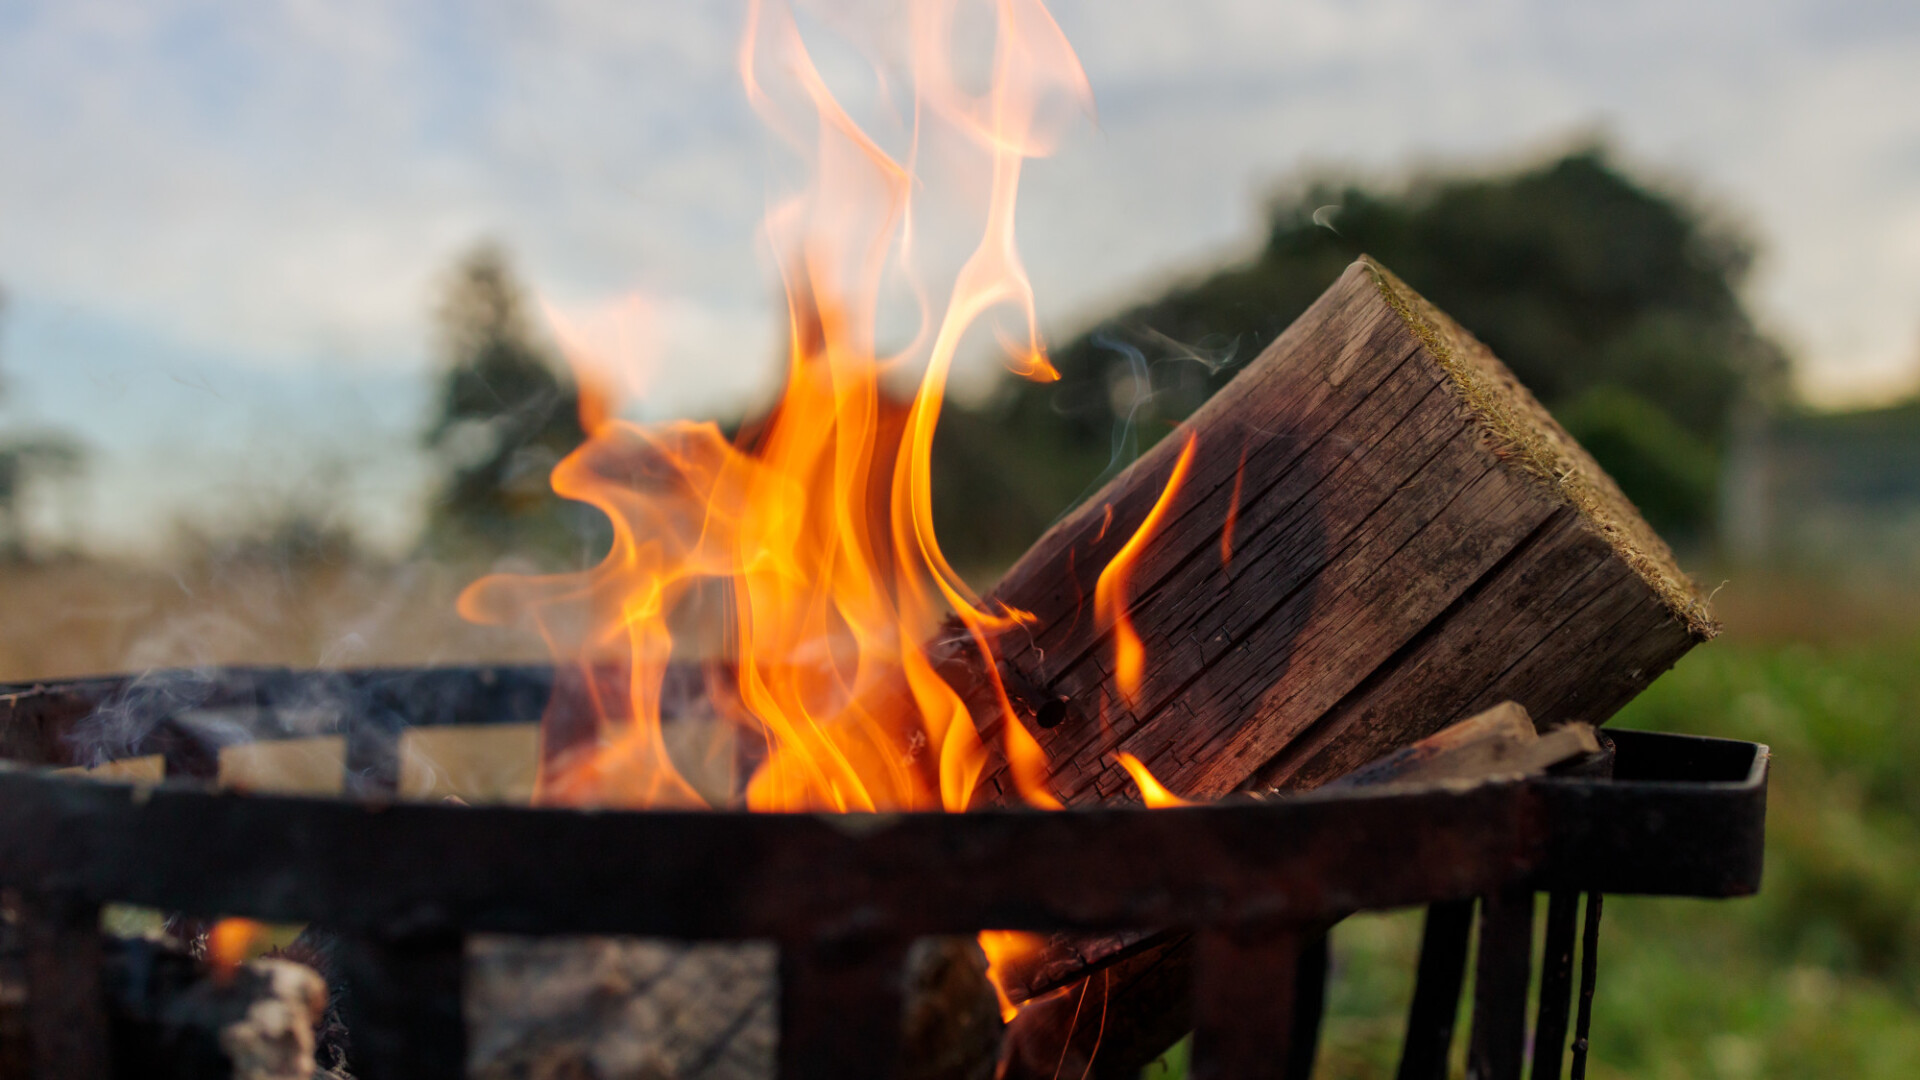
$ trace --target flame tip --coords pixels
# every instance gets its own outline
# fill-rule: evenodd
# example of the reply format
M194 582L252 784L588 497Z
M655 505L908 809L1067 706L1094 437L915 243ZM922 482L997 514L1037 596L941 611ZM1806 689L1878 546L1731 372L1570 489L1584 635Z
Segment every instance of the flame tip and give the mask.
M625 376L650 365L648 303L637 295L601 324L542 302L577 384L583 444L551 470L552 491L604 513L612 522L612 543L600 565L576 575L482 577L461 594L457 609L472 621L501 625L527 614L558 657L573 661L594 737L575 754L545 756L535 795L543 801L702 806L742 799L750 810L966 809L991 758L966 702L940 675L921 645L951 610L991 661L996 637L1035 623L1032 613L976 595L949 563L933 530L930 453L956 349L976 325L1006 321L1011 368L1031 379L1059 380L1042 339L1031 285L1013 237L1022 162L1049 149L1062 118L1061 94L1091 105L1084 72L1041 0L1000 0L989 87L976 94L956 76L942 6L909 8L914 126L903 156L869 133L833 94L787 1L751 0L736 56L745 95L776 135L797 148L811 171L808 187L770 205L762 232L777 253L789 317L785 389L768 415L727 438L713 424L641 423L619 418L644 388ZM716 730L767 746L758 764L719 798L706 796L670 751L661 724L669 663L693 652L714 659ZM977 165L985 197L976 245L959 267L941 308L918 276L916 235L927 215L914 201L943 190L917 171L931 159ZM1002 737L1019 799L1057 809L1044 748L1018 722ZM910 344L890 356L876 349L881 299L901 273L921 320ZM910 403L891 399L882 377L920 362L925 370ZM965 155L922 151L948 139Z

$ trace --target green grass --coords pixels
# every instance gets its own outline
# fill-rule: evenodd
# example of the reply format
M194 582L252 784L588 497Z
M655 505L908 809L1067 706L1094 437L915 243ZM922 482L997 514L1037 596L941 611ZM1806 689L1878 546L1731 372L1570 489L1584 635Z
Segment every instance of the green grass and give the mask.
M1765 881L1759 897L1726 901L1609 897L1603 924L1590 1075L1599 1078L1920 1078L1920 635L1901 634L1816 645L1723 640L1697 650L1613 720L1613 726L1690 732L1767 742L1774 750ZM1333 977L1318 1076L1353 1080L1392 1077L1421 929L1418 911L1351 918L1335 933ZM1152 1076L1172 1080L1184 1074L1180 1061Z
M1774 749L1765 879L1757 898L1721 902L1624 898L1609 900L1601 947L1594 1037L1599 1077L1920 1077L1920 722L1920 636L1900 635L1819 645L1722 641L1696 651L1618 716L1615 726L1696 732L1766 742Z

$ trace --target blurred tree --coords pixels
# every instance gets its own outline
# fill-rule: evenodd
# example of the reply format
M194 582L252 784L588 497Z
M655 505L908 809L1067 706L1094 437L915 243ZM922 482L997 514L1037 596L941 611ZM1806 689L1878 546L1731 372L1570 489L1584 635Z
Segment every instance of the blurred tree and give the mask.
M1376 257L1487 343L1598 458L1659 529L1684 536L1707 529L1731 408L1743 393L1777 394L1784 384L1785 354L1757 329L1739 294L1754 257L1752 243L1681 199L1656 191L1620 171L1601 146L1587 146L1539 166L1494 176L1427 176L1398 191L1327 179L1305 184L1271 201L1267 241L1257 256L1119 314L1057 350L1058 384L1008 383L986 412L1002 447L1023 461L1047 460L1046 472L1022 480L1054 512L1074 498L1120 449L1116 431L1149 443L1192 410L1289 324L1361 252Z
M437 311L440 382L425 440L445 473L430 510L426 542L436 553L475 556L506 553L577 558L597 532L589 511L552 495L547 479L553 464L583 441L576 390L533 327L524 290L513 274L507 255L495 245L482 243L455 265Z
M75 438L62 432L10 432L0 437L0 557L17 563L35 557L30 525L26 516L26 504L29 488L35 481L71 479L79 474L85 462L84 448ZM0 288L0 322L4 321L8 295Z

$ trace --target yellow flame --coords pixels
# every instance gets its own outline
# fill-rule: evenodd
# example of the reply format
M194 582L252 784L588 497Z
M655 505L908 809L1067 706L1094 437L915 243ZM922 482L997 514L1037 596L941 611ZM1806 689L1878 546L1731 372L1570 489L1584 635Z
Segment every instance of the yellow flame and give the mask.
M1154 777L1145 765L1130 753L1122 752L1117 755L1119 763L1130 775L1139 789L1146 806L1154 809L1195 805L1190 801L1175 795Z
M1132 536L1113 557L1097 579L1095 591L1096 618L1112 627L1114 643L1114 678L1123 696L1131 704L1136 701L1144 671L1145 649L1129 613L1127 592L1133 570L1152 536L1156 532L1186 477L1197 443L1197 437L1190 434L1160 495Z
M607 668L623 674L624 693L592 692L593 739L545 762L537 796L545 801L661 806L708 804L667 751L663 683L673 660L702 659L729 690L715 707L762 752L737 797L753 810L966 809L990 755L963 697L941 677L921 645L951 611L989 662L983 666L1014 788L1031 804L1054 807L1044 752L1016 717L991 661L995 639L1028 616L981 600L947 561L932 527L931 444L954 360L969 330L1004 311L1024 329L1015 337L993 324L1015 369L1034 378L1054 377L1037 326L1033 293L1014 240L1014 211L1023 162L1052 148L1063 113L1089 101L1084 72L1039 0L994 0L995 50L983 90L965 88L951 41L957 0L911 5L906 24L914 95L909 153L895 157L841 103L816 65L789 4L754 0L738 58L749 102L804 159L810 183L769 210L766 228L784 267L789 329L785 390L766 420L734 442L709 423L636 424L619 417L636 377L607 362L646 309L633 303L613 336L550 309L550 319L581 384L586 443L553 470L554 491L602 510L613 523L609 555L586 574L484 577L461 596L462 614L492 624L530 614L561 661L575 666L581 686L604 687ZM984 178L978 241L953 277L943 306L932 306L911 246L921 150L936 141ZM920 305L923 326L902 352L883 356L875 346L887 282L902 280ZM694 603L723 608L723 629L709 655L675 636L676 620ZM915 366L923 373L909 399L897 399L883 382L886 372Z
M590 736L561 735L559 696L548 720L537 801L677 808L729 804L765 811L966 810L992 753L981 732L995 725L1016 793L1031 805L1056 808L1045 751L1016 715L994 662L996 640L1032 617L981 599L951 566L933 530L932 446L954 361L975 328L991 328L1016 374L1057 379L1038 328L1034 294L1015 242L1015 207L1025 160L1051 152L1067 119L1090 108L1091 94L1077 57L1041 0L990 0L995 44L983 89L972 90L951 42L961 0L909 4L905 24L913 94L907 146L897 155L844 106L815 62L790 3L752 0L737 58L748 101L801 159L809 182L770 207L764 228L782 269L788 323L783 394L768 414L731 440L710 423L637 424L621 416L657 364L647 334L650 306L636 299L610 323L548 312L580 387L585 442L552 470L553 491L605 513L613 533L607 557L586 573L485 576L462 593L462 615L492 625L529 617L579 688ZM748 776L726 792L695 783L670 748L666 684L674 662L706 665L712 723L733 732ZM917 240L924 160L977 175L977 235L939 302ZM981 653L990 714L976 718L922 646L952 614ZM918 326L898 351L880 351L883 296L910 296ZM1190 443L1167 493L1116 562L1136 559L1193 452ZM984 934L981 942L997 965L1035 941L1027 934ZM888 378L919 371L910 393L896 394Z

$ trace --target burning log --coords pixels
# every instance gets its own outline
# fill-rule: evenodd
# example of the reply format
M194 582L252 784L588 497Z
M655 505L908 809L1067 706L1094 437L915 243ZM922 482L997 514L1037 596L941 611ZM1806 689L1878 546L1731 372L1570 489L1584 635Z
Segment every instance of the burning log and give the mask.
M1319 786L1505 699L1522 709L1469 724L1470 746L1433 745L1379 766L1380 778L1496 768L1530 752L1497 736L1527 712L1550 734L1529 765L1590 742L1576 725L1599 724L1716 628L1699 593L1611 480L1480 343L1377 264L1362 258L1259 358L1177 432L1041 540L1005 577L993 597L1033 614L1031 639L1001 643L1012 686L1031 688L1025 719L1052 763L1055 790L1070 804L1115 798L1130 789L1117 755L1132 754L1173 789L1190 797ZM1137 938L1120 942L1053 942L1035 964L1049 977L1009 991L1033 993L1135 954L1101 982L1106 1012L1177 1011L1185 948ZM1015 1063L1022 1044L1062 1046L1054 1010L1034 1010L1011 1034ZM1119 566L1128 598L1119 618L1096 602ZM1123 638L1153 660L1129 673Z
M126 1076L230 1076L237 1080L305 1080L316 1075L317 1034L327 1002L327 985L311 967L283 958L264 958L246 962L227 972L210 971L206 962L170 941L101 937L112 1059ZM0 934L0 1078L30 1076L34 1043L25 1014L27 991L19 952L32 950Z
M1024 726L1045 750L1053 792L1070 805L1122 797L1134 789L1118 758L1129 753L1179 795L1208 800L1239 789L1313 788L1506 699L1516 701L1546 729L1600 722L1714 629L1703 600L1610 480L1481 345L1373 262L1358 261L1310 310L1179 431L1049 533L1008 573L991 598L1031 616L995 640L998 675ZM1143 934L1119 941L1055 943L1037 961L1047 978L1007 987L1016 1001L1137 955L1101 979L1105 1015L1126 1017L1162 1007L1147 987L1178 987L1183 956L1141 954L1154 940ZM966 635L952 635L929 652L973 707L992 743L998 697ZM1013 802L1016 788L1003 763L982 780L976 801Z
M1009 992L1032 1001L1010 1027L999 1080L1017 1080L1073 1074L1131 1076L1192 1028L1190 998L1194 939L1184 931L1084 937L1058 935L1021 966L1007 973ZM1602 747L1590 725L1572 722L1541 735L1523 707L1507 701L1420 740L1333 782L1340 787L1402 783L1477 782L1501 776L1583 772L1588 761L1603 755ZM1323 968L1303 968L1301 991L1313 991L1307 983L1324 976ZM1098 967L1090 977L1079 972Z
M1107 800L1133 789L1116 756L1128 752L1179 795L1212 800L1240 788L1312 788L1505 699L1521 703L1544 729L1574 721L1599 724L1715 628L1700 594L1611 480L1480 343L1375 263L1362 258L1257 359L1177 431L1041 539L1007 574L991 597L1032 615L1028 626L997 641L1010 688L1028 688L1027 725L1048 755L1054 790L1068 804ZM988 799L1011 797L1004 768L986 783Z

